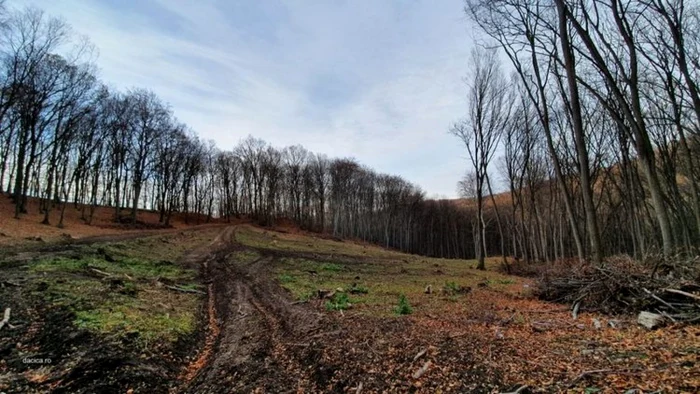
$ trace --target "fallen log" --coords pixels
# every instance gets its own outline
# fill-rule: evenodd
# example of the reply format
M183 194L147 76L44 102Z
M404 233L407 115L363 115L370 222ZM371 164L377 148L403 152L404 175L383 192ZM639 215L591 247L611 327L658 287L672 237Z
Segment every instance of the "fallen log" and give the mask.
M681 295L700 301L700 296L698 296L694 294L679 290L667 288L663 291L667 292Z
M646 288L642 288L642 290L657 301L670 308L674 310L677 310L677 308L676 308L657 296L647 289Z
M432 362L431 361L427 361L426 363L413 374L413 378L416 379L418 379L426 373L432 364Z
M114 276L114 275L98 269L93 267L88 267L91 271L106 278Z
M418 360L421 357L426 354L427 350L427 348L422 350L418 353L417 353L413 360L414 362Z
M4 312L4 316L2 320L1 322L0 320L0 330L6 325L10 326L9 325L9 322L11 310L11 308L6 308Z
M165 287L171 290L177 291L185 293L205 294L207 293L205 292L200 290L194 289L188 289L176 286L174 286L166 285Z
M523 385L514 391L510 392L502 392L499 394L518 394L525 390L529 388L529 386L525 385Z

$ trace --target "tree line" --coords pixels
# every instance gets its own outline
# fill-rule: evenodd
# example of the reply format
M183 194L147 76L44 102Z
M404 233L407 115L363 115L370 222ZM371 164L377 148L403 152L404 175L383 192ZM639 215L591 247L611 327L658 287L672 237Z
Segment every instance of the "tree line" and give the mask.
M65 209L80 209L82 220L91 225L97 206L113 207L115 222L136 223L138 209L157 210L162 225L169 225L173 212L230 220L235 217L248 216L268 226L281 218L289 218L306 229L369 241L410 252L447 257L469 257L473 252L469 246L472 233L471 218L448 201L428 201L418 187L398 177L378 173L352 159L332 159L297 146L277 149L254 137L245 138L231 150L220 150L213 142L200 139L188 126L177 120L169 106L150 90L140 88L118 91L100 81L90 60L91 45L71 34L69 25L36 9L3 12L0 82L0 191L8 193L15 205L15 218L21 218L28 208L28 197L39 198L44 223L63 226Z
M700 75L700 3L693 1L669 0L465 0L465 11L483 37L482 46L474 50L467 87L468 114L450 130L464 142L473 168L461 183L464 195L476 198L477 238L488 238L482 233L487 226L480 209L491 192L489 170L500 173L508 186L511 201L495 211L490 219L496 251L529 261L575 257L600 263L608 255L625 253L640 258L659 251L668 258L676 253L696 254L700 243L700 97L698 82ZM501 69L499 57L507 59L514 71L509 79ZM483 246L476 248L478 257L486 254ZM493 159L496 152L503 152L503 158Z

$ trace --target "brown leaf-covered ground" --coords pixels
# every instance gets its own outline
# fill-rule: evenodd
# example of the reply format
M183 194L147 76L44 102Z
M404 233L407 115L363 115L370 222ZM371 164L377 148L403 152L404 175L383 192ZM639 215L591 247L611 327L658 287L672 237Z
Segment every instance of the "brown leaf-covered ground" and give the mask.
M63 228L58 227L61 210L61 205L55 206L51 211L48 224L42 224L45 215L40 210L40 199L34 198L28 198L27 213L21 215L21 219L15 219L15 206L7 194L0 194L0 246L6 245L29 244L40 242L52 242L96 236L110 236L116 233L137 233L141 234L146 230L162 230L163 226L159 224L159 212L139 210L137 216L137 225L114 223L115 209L111 207L96 206L91 225L87 224L85 218L89 217L89 206L68 204L65 210ZM185 223L185 215L178 213L173 213L170 223L170 228L179 229L206 223L206 218L201 215L189 214ZM128 216L129 210L125 209L121 211L121 216Z

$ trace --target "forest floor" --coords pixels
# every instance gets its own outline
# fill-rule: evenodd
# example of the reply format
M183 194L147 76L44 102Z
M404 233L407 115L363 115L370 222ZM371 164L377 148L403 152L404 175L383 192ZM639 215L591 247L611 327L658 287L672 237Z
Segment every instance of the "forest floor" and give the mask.
M473 261L436 259L404 254L361 243L347 242L287 229L272 231L248 225L224 225L163 232L146 232L57 243L31 243L4 247L0 259L0 309L11 308L10 326L0 330L0 392L140 393L157 392L296 392L301 393L444 392L510 392L527 385L521 392L695 392L700 385L700 327L676 324L651 332L637 325L633 316L610 316L584 311L574 320L567 306L538 301L531 295L532 281L496 272L497 262L490 262L486 271L475 270Z
M167 228L159 224L159 212L143 210L137 211L137 225L115 223L114 219L115 213L115 208L100 206L96 207L93 216L92 224L88 225L82 218L84 213L88 217L89 207L69 205L65 209L63 228L57 227L61 213L61 206L56 206L51 210L49 218L50 225L42 224L45 215L40 210L40 199L34 198L28 198L27 213L21 215L19 220L14 218L15 212L15 206L7 194L0 193L0 246L33 243L65 241L66 240L119 233L141 233L145 230L162 230ZM178 229L206 223L206 218L193 214L188 215L188 223L185 223L185 218L183 214L174 213L171 218L169 229ZM131 210L123 209L120 214L127 217Z

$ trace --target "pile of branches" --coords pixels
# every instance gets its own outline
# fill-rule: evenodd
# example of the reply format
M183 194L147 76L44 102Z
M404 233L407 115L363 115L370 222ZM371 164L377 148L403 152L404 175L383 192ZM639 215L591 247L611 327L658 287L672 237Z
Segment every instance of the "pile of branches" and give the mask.
M608 259L601 265L569 260L555 263L543 269L537 281L536 293L541 299L571 304L577 309L593 311L594 310L612 314L650 311L658 313L673 321L679 321L700 323L700 258L675 259L671 262L656 258L640 262L626 256L616 256Z

